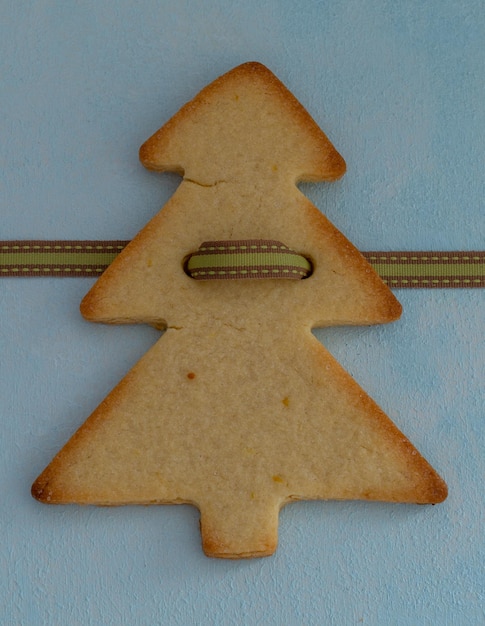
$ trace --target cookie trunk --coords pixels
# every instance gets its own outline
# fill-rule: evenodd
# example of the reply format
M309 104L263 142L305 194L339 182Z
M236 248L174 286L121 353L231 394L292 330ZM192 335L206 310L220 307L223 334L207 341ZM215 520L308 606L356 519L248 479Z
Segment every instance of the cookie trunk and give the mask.
M248 499L242 497L238 503L223 500L213 503L209 503L200 507L201 512L200 525L203 552L209 557L234 559L271 556L276 551L278 540L278 520L279 506L267 501L257 501L255 494L249 494Z

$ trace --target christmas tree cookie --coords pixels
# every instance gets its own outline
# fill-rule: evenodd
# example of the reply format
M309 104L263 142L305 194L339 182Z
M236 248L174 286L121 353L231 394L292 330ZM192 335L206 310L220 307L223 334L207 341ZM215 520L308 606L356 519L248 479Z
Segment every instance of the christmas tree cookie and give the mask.
M31 493L42 502L109 505L190 503L199 508L203 549L208 556L235 558L270 555L276 548L279 509L288 502L310 499L357 499L415 503L438 503L446 497L446 484L395 425L311 333L312 327L387 323L400 317L401 305L356 249L295 186L298 181L332 181L345 174L345 162L300 103L266 67L247 62L217 79L190 101L140 148L141 162L151 170L180 172L183 180L170 200L113 262L85 297L80 308L86 320L110 323L148 323L165 332L71 438L35 482Z

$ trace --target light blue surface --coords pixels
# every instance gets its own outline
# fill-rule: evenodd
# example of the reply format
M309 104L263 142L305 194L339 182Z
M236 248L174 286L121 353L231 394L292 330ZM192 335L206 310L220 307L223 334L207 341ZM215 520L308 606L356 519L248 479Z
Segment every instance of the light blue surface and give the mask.
M280 546L274 558L241 562L212 561L201 554L197 512L189 507L128 507L116 509L42 506L30 498L30 484L58 449L158 335L144 327L104 327L83 322L77 306L93 281L86 279L3 279L0 284L0 371L1 465L0 622L9 625L290 625L480 625L485 623L484 351L485 291L429 290L396 292L405 309L402 320L388 327L316 330L318 336L447 480L451 494L445 504L429 507L360 503L296 503L284 509L280 517ZM314 1L114 2L15 1L0 7L0 89L1 238L132 238L175 190L177 178L145 172L136 158L139 145L205 84L240 62L257 59L270 67L306 106L348 162L348 175L333 185L304 185L303 190L361 250L484 249L485 95L485 12L482 0L407 1L385 0Z

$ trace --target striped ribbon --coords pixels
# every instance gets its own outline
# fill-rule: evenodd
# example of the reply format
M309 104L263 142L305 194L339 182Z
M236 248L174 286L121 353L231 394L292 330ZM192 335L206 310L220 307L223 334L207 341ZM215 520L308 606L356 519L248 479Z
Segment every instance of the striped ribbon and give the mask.
M13 276L96 276L101 274L128 243L128 241L107 241L77 240L51 241L24 240L20 241L0 241L0 276L8 277Z
M362 253L390 288L485 288L485 251L429 251L395 252L372 251ZM0 277L25 276L90 276L99 276L129 242L127 241L30 241L0 241Z
M425 252L421 251L409 252L373 252L362 253L390 288L485 288L485 251L453 251Z
M197 251L188 257L185 267L188 275L197 280L232 279L300 279L310 276L312 269L310 262L304 257L277 240L234 240L232 241L214 241L204 242Z

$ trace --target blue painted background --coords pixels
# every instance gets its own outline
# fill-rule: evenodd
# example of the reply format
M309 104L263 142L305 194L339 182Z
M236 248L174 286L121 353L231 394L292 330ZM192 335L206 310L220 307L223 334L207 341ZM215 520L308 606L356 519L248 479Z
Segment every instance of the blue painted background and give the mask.
M360 503L296 503L284 509L280 517L280 547L274 558L241 562L212 561L201 555L197 512L188 506L108 509L42 506L30 498L30 483L109 390L158 336L152 328L107 327L85 323L78 313L79 302L92 283L91 279L3 279L0 284L0 372L1 466L0 621L8 625L303 625L480 625L485 623L484 290L421 290L396 292L404 307L403 320L387 327L317 330L317 335L448 481L451 496L442 506L426 507ZM241 62L258 59L274 71L311 112L348 162L348 175L333 185L305 185L302 190L362 250L484 249L485 97L485 8L482 0L244 1L18 1L0 6L0 238L131 238L173 193L178 178L146 172L136 159L139 145L207 82Z

